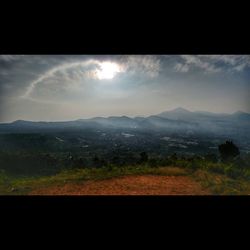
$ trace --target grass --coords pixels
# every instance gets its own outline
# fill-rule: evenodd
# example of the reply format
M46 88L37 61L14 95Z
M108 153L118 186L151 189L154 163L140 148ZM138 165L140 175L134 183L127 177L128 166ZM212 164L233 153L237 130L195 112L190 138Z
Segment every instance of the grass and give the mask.
M80 183L84 181L91 180L99 180L108 179L116 177L126 176L131 175L159 175L176 176L187 175L188 173L185 169L181 168L168 166L169 167L159 167L137 166L130 166L126 167L99 168L86 169L82 169L66 170L58 174L53 176L39 177L25 177L19 178L9 177L2 174L0 180L0 194L5 195L17 195L15 194L23 195L27 194L34 189L48 187L56 185L63 185L67 183Z
M205 160L196 160L190 161L177 159L175 162L176 166L182 167L190 172L190 176L195 180L199 182L204 188L208 188L214 195L250 195L250 167L243 167L239 164L237 165L233 163L225 163L213 162Z
M121 167L112 166L100 168L91 168L66 170L52 176L38 177L22 177L20 178L8 176L3 173L0 173L0 194L5 195L25 195L35 189L44 188L56 185L63 185L67 183L80 183L89 180L100 180L132 175L152 175L175 176L182 176L186 175L189 176L216 195L246 195L250 194L250 170L240 170L230 164L214 163L202 161L187 162L189 161L178 160L173 165L179 167L167 166L152 167L144 165Z
M223 174L221 174L205 171L207 170L196 170L192 175L192 177L202 185L202 187L207 188L215 195L249 195L250 193L250 182L242 178L233 179Z

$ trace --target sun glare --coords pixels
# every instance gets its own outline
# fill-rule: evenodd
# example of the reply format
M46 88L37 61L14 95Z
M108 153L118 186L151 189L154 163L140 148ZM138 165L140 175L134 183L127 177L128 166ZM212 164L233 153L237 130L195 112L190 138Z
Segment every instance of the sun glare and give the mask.
M97 70L97 75L98 79L102 80L103 79L110 79L114 78L117 73L120 72L119 66L115 63L108 62L104 62L100 64L100 68L101 69Z

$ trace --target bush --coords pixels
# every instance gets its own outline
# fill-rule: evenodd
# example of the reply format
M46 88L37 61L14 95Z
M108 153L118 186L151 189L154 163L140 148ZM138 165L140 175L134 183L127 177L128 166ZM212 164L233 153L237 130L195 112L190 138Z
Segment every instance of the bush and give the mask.
M140 155L140 162L142 162L143 163L148 161L148 154L145 152L141 152Z
M209 163L207 164L206 165L206 169L212 172L220 174L225 174L225 171L226 165L217 163L218 164L211 163L213 164Z
M222 161L229 161L237 157L238 155L239 157L240 152L237 146L231 141L226 141L225 143L218 146L218 147Z
M243 172L240 170L236 168L232 165L231 165L225 168L225 174L230 177L232 178L236 178L241 177L243 176Z
M195 161L193 161L191 162L189 167L193 170L196 170L200 168L200 166L199 162Z
M205 160L215 163L218 161L217 156L214 154L208 154L206 155L205 156Z
M148 160L148 165L151 167L156 167L160 165L160 163L157 159L153 158L152 158Z
M112 164L108 164L107 163L106 168L108 171L113 171L115 168L116 167Z

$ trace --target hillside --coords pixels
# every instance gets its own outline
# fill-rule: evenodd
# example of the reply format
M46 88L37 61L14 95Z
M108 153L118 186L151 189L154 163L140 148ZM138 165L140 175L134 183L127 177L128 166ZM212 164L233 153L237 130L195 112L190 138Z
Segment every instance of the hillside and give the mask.
M250 195L250 172L243 169L241 173L236 167L230 167L230 165L224 164L213 163L206 161L199 161L193 162L181 160L173 160L169 165L153 167L147 165L143 165L120 167L105 167L101 168L65 170L55 175L39 177L18 177L10 176L0 173L0 195L96 195L208 195L215 194L220 195L245 194ZM179 167L173 167L173 164Z

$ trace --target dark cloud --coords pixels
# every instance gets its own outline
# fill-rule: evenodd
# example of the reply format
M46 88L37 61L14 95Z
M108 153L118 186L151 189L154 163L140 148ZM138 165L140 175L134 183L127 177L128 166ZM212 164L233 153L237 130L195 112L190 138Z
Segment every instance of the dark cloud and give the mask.
M184 106L191 109L205 109L209 111L219 111L232 112L238 110L250 111L248 104L250 81L250 57L246 55L160 55L55 55L0 55L0 121L14 120L22 117L27 119L44 120L52 119L53 115L46 116L46 109L50 114L54 112L54 120L84 117L85 115L89 116L102 115L102 112L108 114L123 114L125 109L129 115L141 113L147 114L178 106ZM110 81L95 79L95 71L100 68L99 63L109 61L117 63L120 68L120 73ZM64 112L71 112L70 116ZM102 108L99 105L101 99Z

